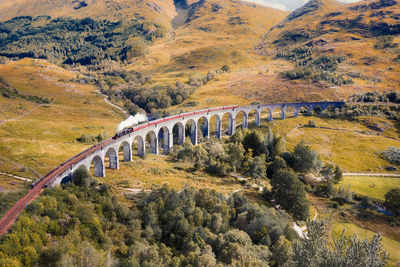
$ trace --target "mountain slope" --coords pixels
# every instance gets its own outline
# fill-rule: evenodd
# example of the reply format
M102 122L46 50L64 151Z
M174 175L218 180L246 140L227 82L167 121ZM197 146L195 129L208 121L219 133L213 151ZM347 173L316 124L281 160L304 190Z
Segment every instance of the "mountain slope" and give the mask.
M11 0L0 0L0 21L5 21L18 16L31 16L48 15L54 17L67 16L75 18L81 18L90 17L94 19L106 19L114 21L121 19L134 18L160 23L164 26L169 25L169 22L176 14L173 0L138 0L134 1L128 0Z
M242 65L251 61L253 56L249 55L250 51L268 29L285 18L288 13L283 11L241 1L218 0L200 0L186 6L178 6L178 16L171 22L174 26L174 33L171 39L166 42L160 43L151 48L149 56L134 63L141 68L168 72L186 69L194 69L198 70L205 69L213 69L220 67L224 64L237 65Z
M265 69L274 70L264 75L240 77L232 86L232 91L238 91L241 96L259 95L263 99L268 99L280 94L282 101L286 96L295 101L318 100L328 99L333 100L345 99L351 94L366 91L390 91L400 87L400 39L398 35L400 31L400 5L397 0L381 0L346 4L330 0L312 0L301 8L293 12L284 20L269 30L255 49L259 54L271 58ZM242 90L242 85L247 80L253 81L246 91Z

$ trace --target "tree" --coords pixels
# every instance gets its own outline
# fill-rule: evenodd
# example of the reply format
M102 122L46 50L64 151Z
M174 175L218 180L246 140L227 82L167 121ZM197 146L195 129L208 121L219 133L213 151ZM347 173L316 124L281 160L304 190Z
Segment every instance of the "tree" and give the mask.
M271 128L268 128L268 131L264 138L260 151L266 155L267 162L275 158L276 156L281 154L283 149L283 144L284 144L281 137L277 135L276 135L272 132Z
M268 166L267 171L267 177L271 179L273 177L274 173L278 171L279 170L283 169L287 169L288 168L285 160L280 157L276 157L270 165Z
M233 143L237 142L242 143L243 141L243 132L241 128L240 128L236 130L235 134L230 137L230 141Z
M82 186L86 186L86 187L90 185L90 178L89 173L86 167L85 166L81 166L76 170L75 170L72 176L72 181L77 185Z
M274 266L281 266L283 267L288 266L292 266L293 262L292 264L293 251L291 243L285 238L282 235L272 248L272 253L271 260Z
M228 156L229 155L227 158L228 163L236 170L240 168L244 159L244 153L245 151L242 144L238 142L234 143L231 143L227 144L226 148L226 152Z
M296 266L309 266L313 267L322 266L353 266L360 267L365 266L382 267L386 265L388 260L388 254L382 249L381 238L379 235L375 235L370 239L360 240L357 235L354 235L349 238L343 234L338 239L334 240L334 245L331 249L331 244L326 235L326 226L324 222L312 221L307 224L308 235L307 233L307 238L302 238L299 242L295 243L293 260Z
M322 163L317 152L313 150L308 146L307 146L303 140L299 143L299 144L295 146L293 154L294 158L294 165L292 166L295 171L302 172L316 171L320 169Z
M259 155L262 154L263 151L262 151L264 139L264 137L262 133L258 131L247 131L243 139L243 145L246 150L252 149L254 157Z
M400 187L398 187L392 189L385 194L385 200L384 204L387 209L391 211L394 216L399 217L400 217Z
M272 196L276 199L277 203L281 205L285 210L292 214L295 219L302 220L306 220L309 216L309 202L306 196L306 192L303 185L294 173L286 170L278 170L274 175L271 181L272 189Z
M252 178L257 179L265 179L266 177L266 172L265 157L261 156L257 156L251 161L250 165L250 169L249 167L248 173Z
M334 183L336 183L336 184L340 182L343 178L343 173L341 169L337 164L335 167L334 179Z

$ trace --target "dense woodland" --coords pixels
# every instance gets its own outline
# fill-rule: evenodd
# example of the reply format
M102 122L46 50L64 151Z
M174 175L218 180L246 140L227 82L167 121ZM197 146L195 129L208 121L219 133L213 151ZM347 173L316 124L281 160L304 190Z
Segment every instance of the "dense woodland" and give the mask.
M136 20L128 20L113 22L104 20L100 21L89 18L81 19L75 19L63 17L53 19L47 16L33 17L18 17L0 24L0 56L21 58L28 57L46 59L53 63L60 64L73 64L78 63L83 65L94 64L105 59L110 59L118 61L128 60L145 54L147 45L156 39L162 37L166 34L166 30L159 25L148 22L140 22Z
M97 180L89 177L85 168L76 170L73 177L73 183L54 189L47 189L37 200L30 204L14 225L10 233L0 238L0 266L199 266L294 266L332 266L337 264L348 266L384 266L388 258L380 244L380 237L376 236L370 241L360 240L355 236L350 244L343 238L339 239L333 249L329 244L323 223L309 223L309 239L300 239L291 227L292 218L283 211L251 203L245 198L237 194L227 197L210 189L202 189L198 191L188 187L179 192L165 186L148 194L136 195L126 195L124 202L118 201L105 184L98 184Z

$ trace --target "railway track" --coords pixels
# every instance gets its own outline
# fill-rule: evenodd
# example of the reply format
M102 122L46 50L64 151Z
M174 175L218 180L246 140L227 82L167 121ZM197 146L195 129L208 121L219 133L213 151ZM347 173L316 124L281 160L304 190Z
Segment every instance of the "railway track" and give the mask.
M73 165L73 164L78 162L85 157L96 150L106 145L112 141L112 139L109 139L80 153L72 158L68 160L34 183L32 189L11 208L3 217L0 222L0 235L4 235L12 225L24 208L33 200L45 189L47 184L53 180L57 175L61 174Z

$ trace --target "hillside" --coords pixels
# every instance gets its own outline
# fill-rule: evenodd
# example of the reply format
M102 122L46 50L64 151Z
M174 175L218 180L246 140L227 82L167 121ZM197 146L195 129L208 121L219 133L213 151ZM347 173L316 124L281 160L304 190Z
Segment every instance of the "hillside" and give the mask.
M0 75L1 79L0 88L1 92L0 101L0 171L28 178L35 180L45 174L63 161L83 150L89 145L76 140L84 134L98 135L107 132L110 137L115 130L116 125L124 119L124 115L104 102L103 96L96 93L96 88L80 79L76 72L69 71L41 60L24 59L20 61L0 65Z
M224 64L237 65L242 66L253 61L253 57L249 53L262 35L275 24L283 20L288 13L274 9L241 1L214 0L196 2L190 5L177 5L178 15L173 19L174 32L171 38L165 42L162 41L150 48L150 53L144 58L140 59L133 65L137 68L153 72L172 72L180 70L190 71L195 70L209 70Z
M324 99L344 99L350 94L365 91L389 91L400 84L398 73L400 69L400 52L398 44L400 40L396 35L400 33L400 4L395 0L382 0L348 4L327 0L313 0L301 8L293 12L283 21L269 30L255 50L260 54L268 57L271 61L267 68L273 69L274 73L258 77L251 89L241 94L249 94L257 92L257 88L263 86L267 88L266 92L258 92L267 99L278 86L284 91L288 90L288 95L296 96L294 100L316 99L312 96Z
M40 0L18 0L12 1L2 0L0 3L0 21L5 21L20 16L31 16L48 15L54 17L66 16L80 19L88 17L95 19L105 19L115 21L122 19L132 19L134 18L159 23L165 26L169 25L169 22L176 14L173 0L139 0L135 1L125 0Z

